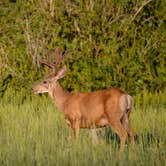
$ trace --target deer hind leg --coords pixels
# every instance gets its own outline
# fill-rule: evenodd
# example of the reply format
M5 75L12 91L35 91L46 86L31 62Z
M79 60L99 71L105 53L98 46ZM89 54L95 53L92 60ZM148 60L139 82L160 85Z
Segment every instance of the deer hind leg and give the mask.
M74 134L74 138L77 139L79 135L80 127L80 120L79 119L75 119L74 121L73 119L72 126Z
M123 150L124 149L125 141L126 143L127 134L126 130L125 130L120 121L121 120L117 120L117 121L110 122L111 127L113 128L116 134L118 134L118 135L120 138L120 150Z
M121 120L123 126L128 134L130 138L131 144L134 145L135 143L135 135L133 130L130 125L130 118L129 120L130 111L128 111L128 112L124 114Z

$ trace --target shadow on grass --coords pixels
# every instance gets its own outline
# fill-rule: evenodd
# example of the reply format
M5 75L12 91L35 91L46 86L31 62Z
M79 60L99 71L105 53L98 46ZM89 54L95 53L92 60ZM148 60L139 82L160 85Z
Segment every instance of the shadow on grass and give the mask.
M110 128L112 127L107 127L104 129L99 129L97 132L98 135L100 140L104 140L107 144L111 144L113 143L118 145L119 147L120 143L120 139L118 135ZM135 142L136 144L139 143L140 139L140 135L139 137L136 133L135 138ZM128 135L126 142L127 145L131 144L130 143L130 139ZM150 141L153 136L154 135L152 135L148 133L147 133L149 140Z

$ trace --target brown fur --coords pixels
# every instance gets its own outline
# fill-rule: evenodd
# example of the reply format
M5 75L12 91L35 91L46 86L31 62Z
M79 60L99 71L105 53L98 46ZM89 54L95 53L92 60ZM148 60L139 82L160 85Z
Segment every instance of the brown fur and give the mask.
M66 122L69 126L73 129L75 138L77 138L79 134L79 129L82 128L90 128L90 129L107 126L112 126L115 132L119 135L121 142L121 149L125 144L127 133L131 139L131 143L134 144L134 133L130 126L130 122L129 117L132 107L132 98L128 94L121 90L117 88L112 88L105 90L99 90L99 91L83 93L79 92L75 93L71 93L64 91L60 85L57 80L63 77L65 74L63 68L57 75L51 78L48 78L42 82L38 84L33 87L33 93L41 93L48 92L58 107L64 114Z

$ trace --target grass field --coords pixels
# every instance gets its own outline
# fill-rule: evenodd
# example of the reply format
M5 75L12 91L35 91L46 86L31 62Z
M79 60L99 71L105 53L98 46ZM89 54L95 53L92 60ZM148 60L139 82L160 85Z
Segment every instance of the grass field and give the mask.
M30 165L28 166L39 165L46 166L50 165L57 166L75 166L79 165L84 166L105 166L109 165L113 166L116 165L126 166L131 165L151 166L155 165L162 166L166 165L166 94L155 94L155 95L144 93L146 94L134 97L135 104L131 116L132 125L138 136L138 140L136 144L135 148L131 148L127 142L124 152L120 153L118 149L119 143L119 139L110 128L104 128L97 131L101 141L98 145L93 144L90 136L88 130L85 129L81 130L80 136L77 142L73 141L72 132L70 128L65 124L62 113L56 109L55 104L46 96L32 96L27 98L15 94L7 93L0 102L0 166L19 166Z

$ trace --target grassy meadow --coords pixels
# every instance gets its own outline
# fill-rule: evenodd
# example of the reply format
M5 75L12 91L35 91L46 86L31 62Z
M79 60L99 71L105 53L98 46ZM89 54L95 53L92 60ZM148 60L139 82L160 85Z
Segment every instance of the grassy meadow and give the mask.
M100 143L96 145L92 141L89 131L85 129L81 130L79 139L76 143L73 139L72 130L65 124L62 113L56 109L55 105L50 98L44 95L40 96L23 97L23 93L17 94L7 92L4 97L4 99L0 101L0 166L22 165L21 166L27 165L31 166L36 165L52 165L56 166L63 165L74 166L80 165L84 166L93 165L123 165L134 165L151 166L155 165L164 166L166 163L166 134L165 130L166 122L166 115L165 108L166 110L165 94L158 94L154 95L145 93L142 95L134 97L135 104L131 116L132 125L138 136L136 146L133 148L129 146L128 139L124 152L120 153L118 149L119 143L119 139L110 128L97 129L97 132L100 139Z

